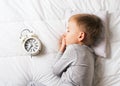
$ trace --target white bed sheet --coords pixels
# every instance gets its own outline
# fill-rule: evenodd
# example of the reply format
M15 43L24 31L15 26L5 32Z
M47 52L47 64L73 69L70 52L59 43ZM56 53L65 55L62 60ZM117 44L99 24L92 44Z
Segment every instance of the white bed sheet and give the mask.
M48 0L0 0L0 41L1 39L0 48L1 48L0 53L0 86L26 86L27 83L31 80L42 82L48 86L56 86L56 85L59 80L57 77L52 74L52 68L51 68L54 62L56 53L57 53L57 42L60 36L65 30L65 11L68 9L75 10L73 9L89 10L98 11L103 10L107 10L109 15L109 22L110 38L111 52L111 56L106 58L107 59L101 58L97 58L95 74L95 85L93 86L118 86L120 85L119 81L120 81L120 47L119 49L120 43L120 11L120 0ZM20 32L25 28L27 28L32 30L38 35L42 42L44 47L42 53L38 56L34 57L31 59L23 50L21 46L19 38L20 34Z
M28 81L32 80L32 71L30 69L30 64L31 66L30 62L31 62L29 58L29 56L16 56L14 57L9 57L11 58L7 57L6 58L2 57L0 59L0 86L26 86Z

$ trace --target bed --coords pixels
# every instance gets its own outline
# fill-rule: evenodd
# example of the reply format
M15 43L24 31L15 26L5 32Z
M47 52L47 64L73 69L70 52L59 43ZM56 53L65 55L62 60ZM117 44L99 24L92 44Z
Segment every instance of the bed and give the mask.
M108 26L109 32L110 52L111 52L107 57L103 58L102 57L96 58L95 69L95 75L94 86L120 86L120 46L120 13L120 0L0 0L0 41L1 39L0 48L0 86L26 86L28 82L33 81L41 82L48 86L56 86L59 81L59 78L55 76L52 72L52 65L54 64L56 55L58 50L58 40L61 34L66 31L65 14L66 10L72 10L70 11L77 9L85 11L85 10L100 11L107 11L108 13ZM27 28L34 31L39 37L43 45L43 48L40 54L31 58L28 54L24 52L23 48L21 46L21 42L19 39L21 31L26 28Z

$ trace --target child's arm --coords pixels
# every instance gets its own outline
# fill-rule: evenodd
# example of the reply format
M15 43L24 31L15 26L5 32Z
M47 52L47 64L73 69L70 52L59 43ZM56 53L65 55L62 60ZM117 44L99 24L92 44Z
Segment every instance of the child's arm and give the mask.
M66 72L66 70L70 65L72 61L69 61L71 60L67 57L64 57L64 55L61 57L60 57L58 61L54 64L53 69L54 74L60 76L65 70Z
M56 56L56 62L61 58L66 48L65 38L64 34L60 37L59 42L59 51Z
M60 76L65 70L66 72L66 70L72 63L73 61L74 63L75 58L72 58L72 53L73 55L74 51L72 47L73 46L68 46L70 47L67 47L63 55L62 56L62 52L59 52L59 55L56 56L59 56L55 58L58 58L57 62L54 64L53 69L54 74ZM60 55L61 53L61 57Z
M54 74L58 75L62 75L61 74L63 71L65 69L60 67L64 67L62 66L64 62L59 59L61 59L64 52L66 48L65 35L64 34L60 37L59 42L59 52L57 54L56 58L56 62L54 66L53 65L53 70ZM60 60L60 61L59 62L59 60ZM60 64L59 65L59 63L60 63Z

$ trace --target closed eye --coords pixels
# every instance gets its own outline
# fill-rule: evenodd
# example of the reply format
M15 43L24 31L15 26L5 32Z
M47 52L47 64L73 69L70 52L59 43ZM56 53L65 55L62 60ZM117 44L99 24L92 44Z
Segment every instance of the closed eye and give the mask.
M70 32L68 29L67 32Z
M66 32L70 32L68 28L67 28Z

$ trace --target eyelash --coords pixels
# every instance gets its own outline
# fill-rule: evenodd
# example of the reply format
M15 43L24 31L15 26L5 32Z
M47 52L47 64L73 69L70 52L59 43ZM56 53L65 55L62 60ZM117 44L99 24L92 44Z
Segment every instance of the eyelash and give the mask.
M68 29L66 32L70 32Z
M67 27L66 32L70 32L69 29L69 27Z

